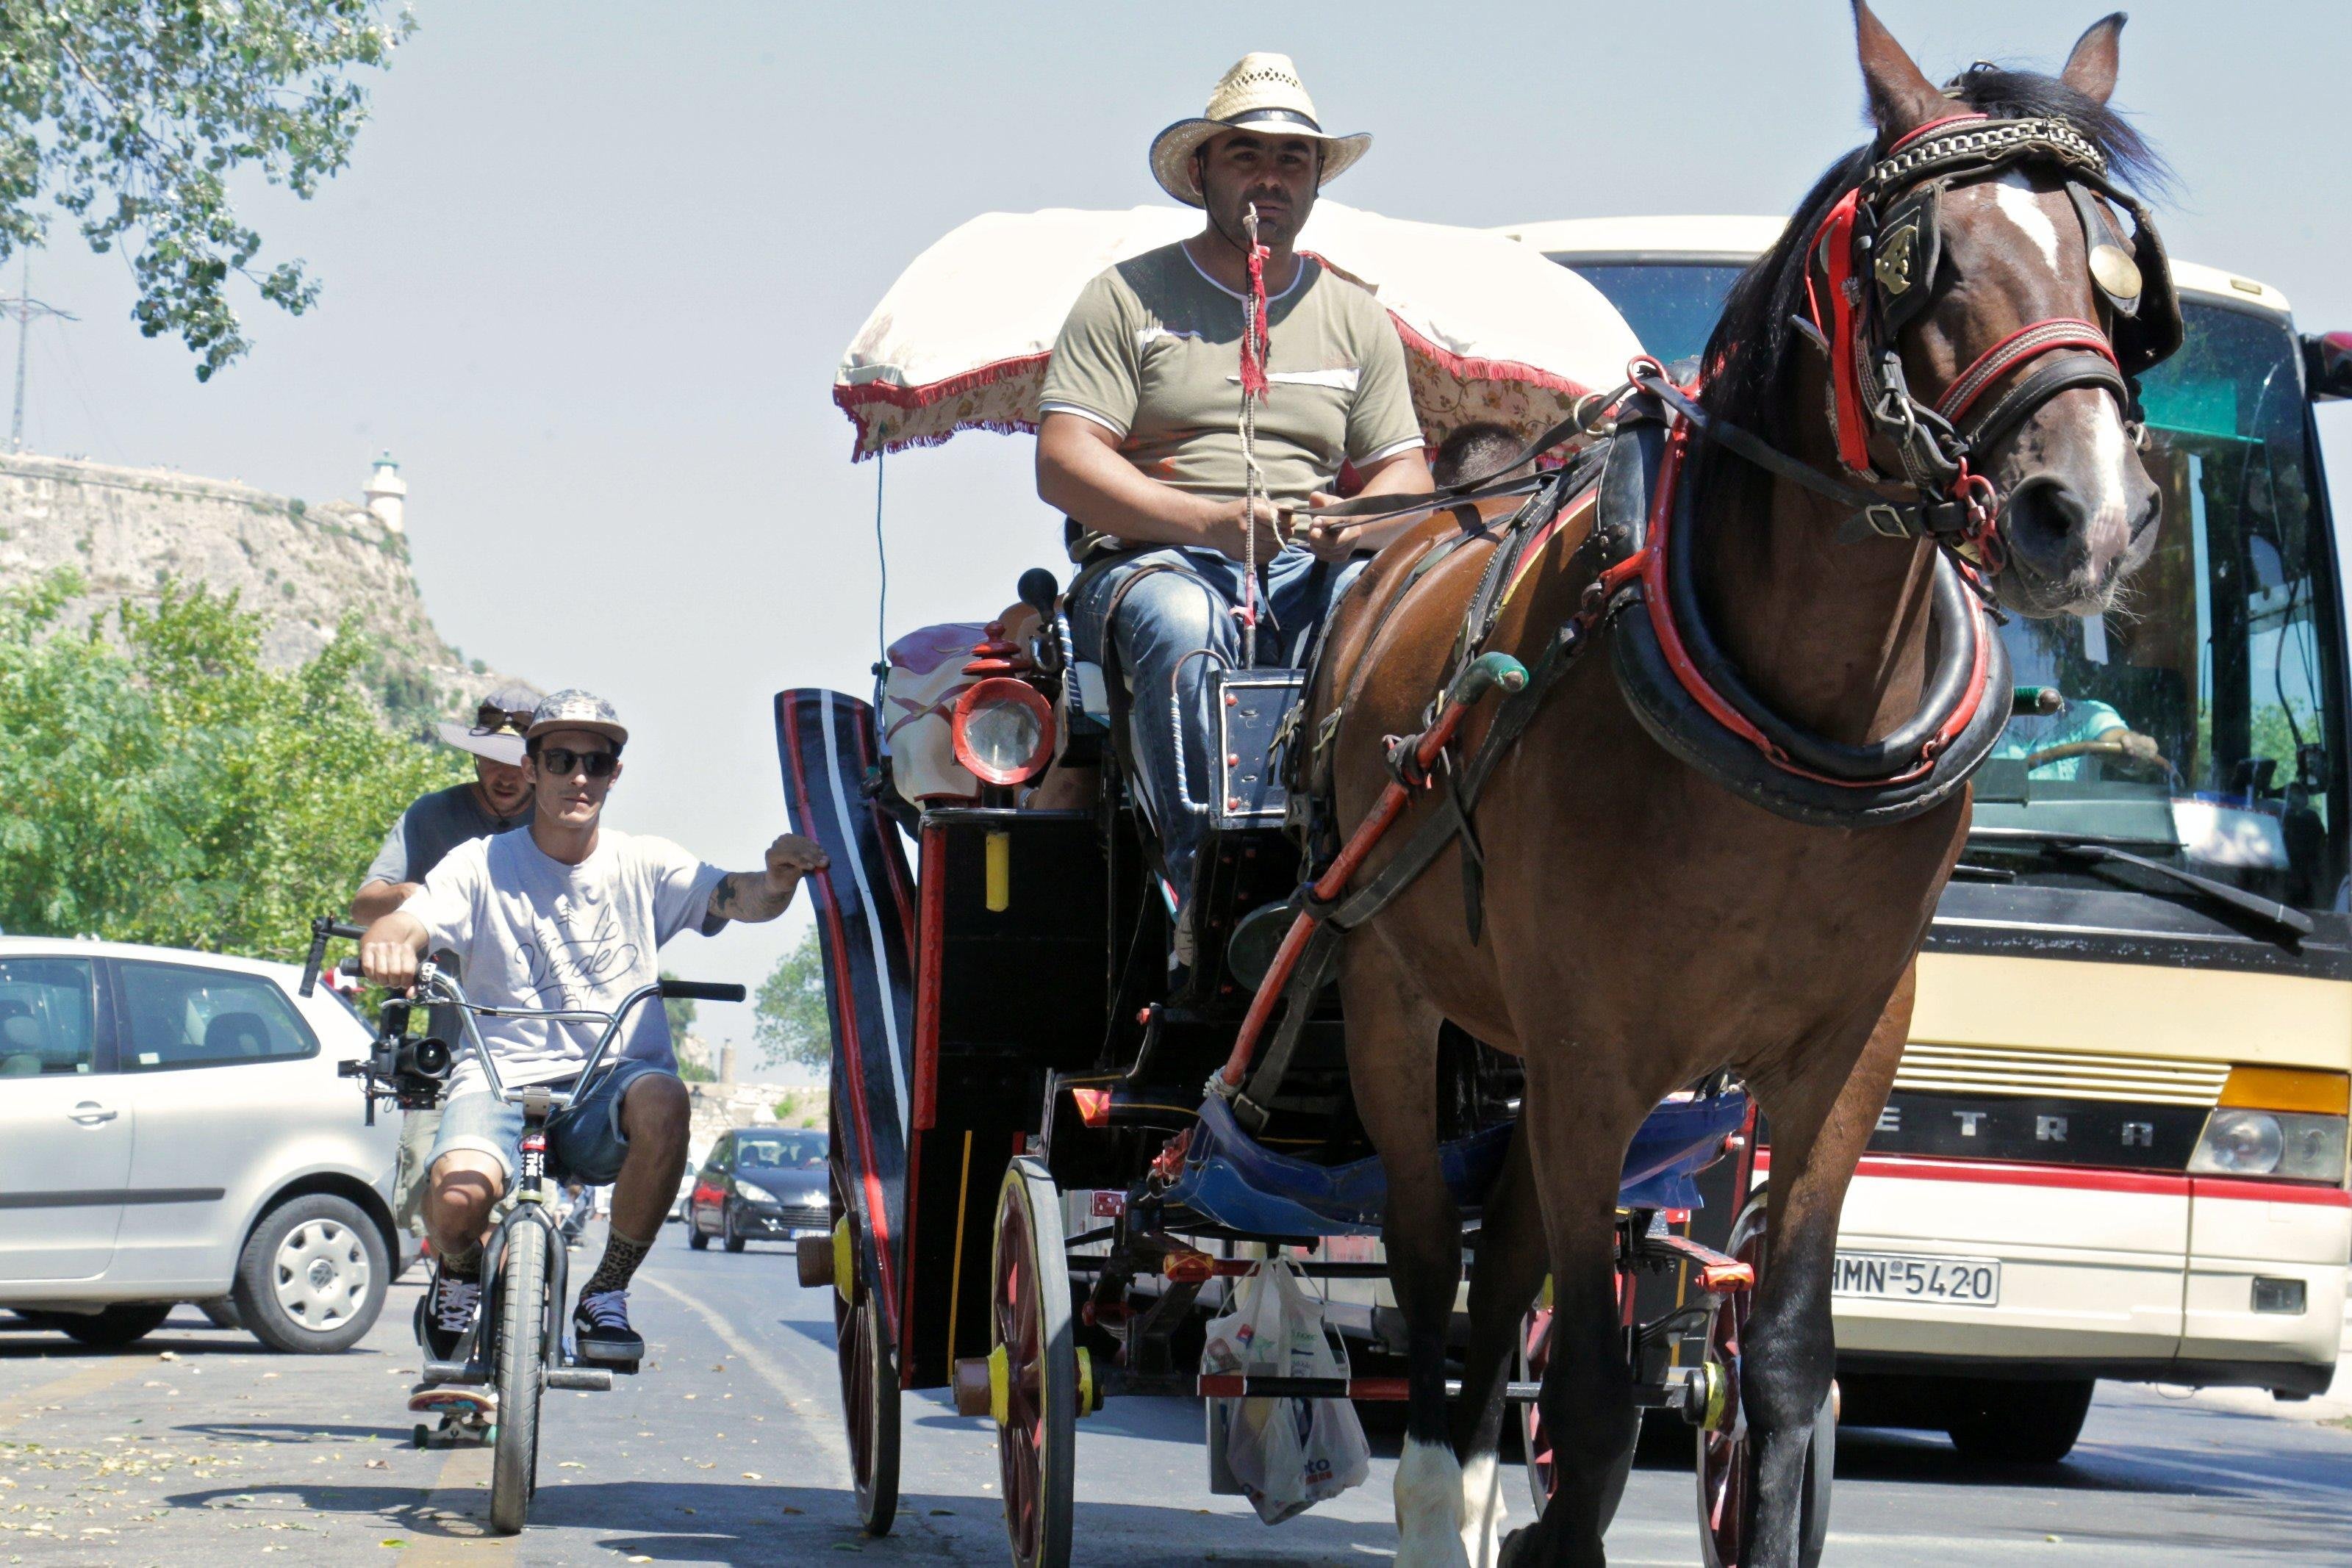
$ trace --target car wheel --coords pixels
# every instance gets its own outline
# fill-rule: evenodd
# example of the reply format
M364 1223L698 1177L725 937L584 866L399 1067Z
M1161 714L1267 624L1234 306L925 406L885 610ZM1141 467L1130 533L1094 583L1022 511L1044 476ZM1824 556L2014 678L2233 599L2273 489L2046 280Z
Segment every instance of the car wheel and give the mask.
M383 1239L373 1220L352 1201L331 1194L312 1194L292 1199L267 1214L246 1243L232 1296L245 1326L268 1348L295 1354L340 1352L361 1339L376 1321L389 1286L390 1268Z
M110 1306L94 1315L58 1313L49 1324L80 1343L101 1348L118 1348L131 1344L156 1329L169 1317L174 1303L121 1303Z
M730 1203L721 1207L721 1228L723 1240L726 1250L730 1253L740 1253L745 1250L747 1239L739 1234L735 1228L733 1209Z
M245 1326L234 1301L226 1296L194 1303L215 1327L233 1330Z
M702 1228L695 1214L690 1209L685 1218L688 1243L694 1250L706 1250L709 1244L709 1237Z
M2086 1418L2095 1385L2091 1380L2029 1382L1980 1379L1969 1381L1952 1394L1947 1430L1961 1456L1972 1461L2049 1466L2063 1459L2074 1445Z

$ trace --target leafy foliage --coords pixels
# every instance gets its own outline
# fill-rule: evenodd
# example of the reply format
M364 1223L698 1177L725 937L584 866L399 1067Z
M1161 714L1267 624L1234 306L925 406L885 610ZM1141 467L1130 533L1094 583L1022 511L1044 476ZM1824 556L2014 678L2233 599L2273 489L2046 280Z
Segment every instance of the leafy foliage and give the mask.
M690 1031L698 1015L698 1004L691 998L664 997L659 999L666 1015L669 1032L674 1041ZM659 972L659 978L668 980L679 977L665 968Z
M820 946L814 927L809 928L794 947L780 958L755 995L754 1040L767 1065L798 1064L822 1072L830 1067L832 1040Z
M143 335L178 334L195 355L203 381L249 347L225 288L232 272L252 282L265 300L300 315L319 292L299 259L260 267L261 236L238 217L229 197L229 177L250 167L304 200L346 164L367 110L367 95L349 76L355 68L382 68L414 25L404 11L391 20L370 0L0 0L0 258L44 240L49 219L42 197L72 216L96 252L124 246L140 295L131 313Z
M343 906L386 828L416 796L466 778L461 756L390 735L354 676L362 651L352 620L317 658L293 671L269 671L259 661L262 620L226 597L166 581L152 610L125 604L114 617L115 639L100 624L77 632L59 622L81 582L69 570L0 597L0 927L16 934L78 935L278 958L299 958L313 915Z

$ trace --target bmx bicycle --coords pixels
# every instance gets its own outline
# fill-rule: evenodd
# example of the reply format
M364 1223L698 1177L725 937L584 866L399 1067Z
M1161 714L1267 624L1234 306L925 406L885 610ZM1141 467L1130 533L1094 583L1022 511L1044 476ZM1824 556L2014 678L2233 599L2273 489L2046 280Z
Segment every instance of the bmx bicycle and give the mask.
M562 1234L556 1184L547 1172L547 1124L619 1064L613 1048L630 1012L648 999L661 998L740 1002L748 994L742 985L665 979L635 988L612 1011L504 1008L469 1002L456 977L426 960L408 995L383 1002L373 1050L368 1061L343 1064L343 1074L361 1079L369 1124L381 1099L407 1111L437 1106L459 1052L473 1051L490 1092L520 1108L523 1118L520 1159L493 1212L482 1260L486 1289L475 1322L448 1360L425 1359L412 1409L438 1416L437 1427L418 1423L412 1436L415 1447L482 1441L493 1448L489 1523L500 1534L523 1529L536 1484L541 1401L545 1390L609 1391L615 1373L635 1374L637 1364L583 1364L567 1335L562 1308L568 1298L568 1251ZM478 1016L600 1024L603 1031L572 1084L507 1087L478 1030ZM315 922L300 991L310 995L330 938L358 939L362 928L322 918ZM459 1045L409 1034L410 1018L432 1008L446 1008L462 1021ZM338 972L357 975L357 959L345 958Z

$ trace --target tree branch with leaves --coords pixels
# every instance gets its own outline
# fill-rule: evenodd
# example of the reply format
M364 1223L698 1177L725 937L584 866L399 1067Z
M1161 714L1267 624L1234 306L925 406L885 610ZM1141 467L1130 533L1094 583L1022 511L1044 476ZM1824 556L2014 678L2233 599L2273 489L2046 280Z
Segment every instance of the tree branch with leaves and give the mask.
M261 235L239 217L228 193L230 177L250 169L304 200L347 164L369 104L355 70L383 68L415 25L405 9L391 16L371 0L0 0L0 260L46 239L52 204L73 217L94 251L124 250L139 295L131 314L144 336L176 333L196 357L199 381L244 354L250 345L226 292L232 274L251 283L264 299L299 316L316 301L319 287L298 259L263 265Z

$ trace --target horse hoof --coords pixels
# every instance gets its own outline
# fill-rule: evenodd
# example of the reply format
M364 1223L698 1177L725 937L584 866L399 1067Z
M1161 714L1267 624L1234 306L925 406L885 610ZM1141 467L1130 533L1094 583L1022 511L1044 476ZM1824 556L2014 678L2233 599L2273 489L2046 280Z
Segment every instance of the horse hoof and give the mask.
M1525 1560L1524 1550L1532 1533L1534 1526L1524 1526L1510 1531L1504 1537L1496 1568L1518 1568Z

